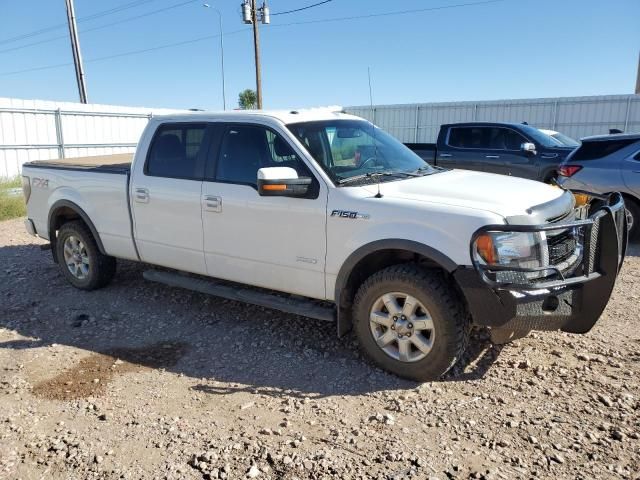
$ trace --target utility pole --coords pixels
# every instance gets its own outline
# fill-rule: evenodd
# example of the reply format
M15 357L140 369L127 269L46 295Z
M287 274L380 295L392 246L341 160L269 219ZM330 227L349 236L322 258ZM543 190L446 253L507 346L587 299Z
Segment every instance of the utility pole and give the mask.
M639 52L638 64L637 75L635 91L635 94L640 95L640 54Z
M85 82L85 78L80 49L79 41L77 33L76 19L75 14L73 0L66 0L66 7L71 44L75 67L76 76L81 104L87 104L87 95Z
M256 97L257 109L262 109L262 86L261 73L260 56L259 31L258 22L265 24L270 24L270 16L269 9L265 1L260 8L257 7L256 0L245 0L242 6L244 24L252 24L253 28L254 50L255 71L256 83Z

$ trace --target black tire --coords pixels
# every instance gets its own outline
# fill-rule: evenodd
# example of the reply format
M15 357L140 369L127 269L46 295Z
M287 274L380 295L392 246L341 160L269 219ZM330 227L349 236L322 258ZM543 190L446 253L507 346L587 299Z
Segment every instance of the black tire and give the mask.
M418 381L426 381L437 380L453 366L461 357L467 345L470 323L463 303L444 275L436 271L425 269L415 264L402 264L386 268L372 275L361 285L354 300L353 315L356 335L365 354L383 369L405 378ZM426 307L433 322L433 341L431 349L424 358L410 362L403 362L388 355L377 343L372 332L369 319L372 309L381 296L391 292L401 292L412 296Z
M633 223L629 231L629 238L635 241L640 240L640 204L636 201L625 196L625 206L628 212L633 219Z
M92 290L104 287L113 279L116 271L116 258L102 254L99 249L93 236L87 226L81 221L71 221L62 225L58 232L56 240L56 252L59 266L63 275L74 287L84 290ZM65 254L64 250L65 242L70 237L74 237L82 242L88 263L88 271L82 279L72 274L65 260Z

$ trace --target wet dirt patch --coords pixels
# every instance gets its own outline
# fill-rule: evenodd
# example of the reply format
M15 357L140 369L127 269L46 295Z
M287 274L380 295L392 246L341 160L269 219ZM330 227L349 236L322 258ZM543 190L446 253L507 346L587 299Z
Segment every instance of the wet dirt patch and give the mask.
M115 376L133 372L138 372L150 368L166 368L175 365L187 351L187 344L179 342L165 342L139 348L118 348L102 353L95 353L81 360L75 365L52 378L36 384L32 390L33 394L43 398L59 400L69 400L94 396L98 396L104 393L108 384Z

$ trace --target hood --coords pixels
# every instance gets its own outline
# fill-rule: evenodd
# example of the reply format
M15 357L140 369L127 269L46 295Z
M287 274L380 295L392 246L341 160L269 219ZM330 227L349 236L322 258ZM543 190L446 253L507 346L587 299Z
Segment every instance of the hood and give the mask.
M508 219L513 216L523 223L526 218L535 216L536 222L543 222L547 219L565 214L573 205L564 190L539 182L515 177L464 170L451 170L404 180L380 183L380 191L383 197L402 199L411 201L444 204L488 211ZM362 188L373 194L377 192L377 185L368 185Z

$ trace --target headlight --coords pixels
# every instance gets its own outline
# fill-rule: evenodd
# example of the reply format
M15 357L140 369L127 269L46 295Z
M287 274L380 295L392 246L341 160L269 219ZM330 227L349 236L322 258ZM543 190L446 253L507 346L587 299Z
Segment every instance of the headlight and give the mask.
M473 252L475 262L489 266L495 266L525 268L536 268L548 266L549 262L548 251L545 232L488 232L479 236L474 243ZM544 271L525 274L529 278L536 278L544 275Z

